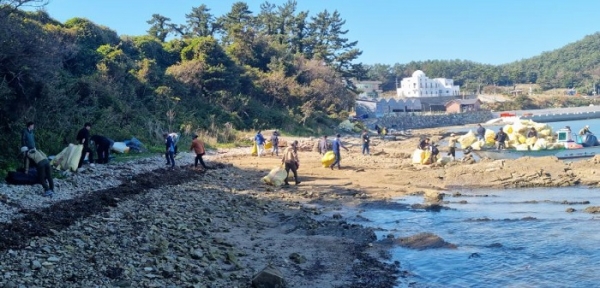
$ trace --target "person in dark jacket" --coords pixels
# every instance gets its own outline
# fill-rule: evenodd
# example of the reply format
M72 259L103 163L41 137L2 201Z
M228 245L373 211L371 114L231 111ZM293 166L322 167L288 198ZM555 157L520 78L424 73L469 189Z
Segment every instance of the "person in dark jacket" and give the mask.
M362 154L365 155L370 155L370 147L369 149L370 141L370 137L367 130L363 130L363 132L361 136L362 142Z
M34 149L30 149L29 150L27 146L23 146L21 149L22 156L24 157L24 173L27 174L29 173L29 167L31 162L36 166L38 178L39 183L41 184L44 190L44 196L48 197L52 197L54 193L54 185L52 177L52 172L50 167L50 163L46 155L42 152L38 150Z
M418 145L418 149L425 150L428 148L430 144L429 143L430 139L429 138L425 138L421 140Z
M26 128L23 129L21 137L21 145L22 147L26 147L29 149L34 149L36 148L35 143L34 132L33 134L34 126L34 122L31 122L31 121L26 123Z
M478 141L483 140L485 140L485 131L486 129L480 124L478 124L478 127L476 131L476 136Z
M346 149L344 150L349 151L343 144L341 141L341 135L337 134L335 139L332 143L332 149L335 156L335 161L331 166L330 164L330 169L333 170L335 165L339 166L338 167L338 170L341 169L341 148Z
M171 165L171 169L175 169L175 161L174 157L175 149L175 145L173 137L167 133L164 133L163 136L165 138L165 142L166 148L165 153L167 161L166 165Z
M274 155L278 156L279 146L278 148L279 142L279 137L278 139L279 134L278 131L274 131L270 139L270 140L272 144L272 150L271 154L272 156Z
M92 167L94 162L93 159L93 153L90 148L89 143L90 145L90 134L91 124L89 123L85 123L83 128L78 132L76 139L78 143L83 145L83 148L81 156L78 167L82 166L87 155L90 164Z
M496 134L495 138L497 150L501 150L505 149L505 143L507 136L507 134L500 128L498 133Z
M110 149L114 143L115 142L106 137L98 135L91 135L90 140L94 142L95 150L96 148L97 158L97 163L100 164L107 164L109 161L109 153Z

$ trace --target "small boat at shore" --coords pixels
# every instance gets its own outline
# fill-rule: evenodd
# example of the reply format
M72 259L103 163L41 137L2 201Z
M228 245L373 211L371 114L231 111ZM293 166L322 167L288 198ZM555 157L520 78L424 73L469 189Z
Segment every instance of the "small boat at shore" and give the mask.
M564 129L560 129L557 133L557 137L556 144L560 144L565 148L557 149L523 150L511 149L498 150L494 149L473 150L472 152L482 158L487 158L496 160L505 159L516 159L522 157L535 157L554 156L561 160L595 157L595 155L600 155L600 146L590 146L586 147L573 141L570 136L570 130Z
M535 157L554 156L561 160L593 157L596 155L600 155L600 146L593 147L588 147L576 149L545 150L531 151L519 151L511 149L503 150L486 150L472 151L481 158L488 158L496 160L505 159L516 159L522 157Z

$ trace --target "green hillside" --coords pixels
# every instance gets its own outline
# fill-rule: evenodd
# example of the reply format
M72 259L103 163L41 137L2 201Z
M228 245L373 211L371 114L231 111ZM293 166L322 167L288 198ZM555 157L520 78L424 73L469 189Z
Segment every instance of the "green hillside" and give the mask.
M383 81L383 90L394 90L396 79L408 77L416 70L422 70L431 78L442 77L454 79L455 84L460 85L462 91L477 91L481 87L490 85L501 86L512 86L525 83L530 84L538 84L544 90L560 88L572 88L583 94L591 94L600 88L600 32L585 37L581 40L567 45L554 51L545 52L538 56L498 66L473 62L465 60L435 60L412 62L405 64L396 64L392 65L380 64L367 66L368 72L364 78Z
M264 2L258 12L252 12L244 2L234 3L226 15L212 15L208 6L201 5L186 13L186 23L174 23L168 18L156 13L148 20L148 35L126 36L82 18L73 18L62 24L43 11L29 12L20 9L19 5L46 5L46 0L0 0L0 79L0 142L4 148L0 152L0 171L14 165L20 145L20 132L28 121L35 121L37 146L48 154L57 153L69 142L73 142L77 131L86 122L93 122L92 133L104 135L117 141L137 137L147 144L159 146L162 142L161 134L166 131L178 131L187 136L197 131L226 143L235 140L230 127L236 130L275 128L292 133L317 134L329 130L347 116L347 112L354 104L355 95L344 82L362 69L354 61L361 53L356 42L345 38L344 21L338 12L323 11L312 15L296 9L296 1L291 0L280 6Z

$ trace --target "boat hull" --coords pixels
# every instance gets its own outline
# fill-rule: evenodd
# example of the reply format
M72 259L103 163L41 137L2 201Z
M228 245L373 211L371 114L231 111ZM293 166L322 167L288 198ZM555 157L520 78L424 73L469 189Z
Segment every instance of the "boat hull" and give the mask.
M566 159L588 158L596 155L600 155L600 146L594 146L596 147L591 147L579 149L570 149L550 150L528 151L504 150L486 150L472 151L477 155L482 158L488 158L496 160L505 159L515 159L523 157L537 157L552 156L556 157L561 160Z

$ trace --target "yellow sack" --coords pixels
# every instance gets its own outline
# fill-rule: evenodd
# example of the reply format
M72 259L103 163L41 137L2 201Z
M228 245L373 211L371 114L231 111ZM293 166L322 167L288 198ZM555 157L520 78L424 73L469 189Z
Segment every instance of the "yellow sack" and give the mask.
M528 151L530 149L529 145L525 144L519 144L515 146L515 150L520 151Z
M334 163L335 161L335 154L331 151L327 151L323 157L322 156L321 162L323 166L324 167L328 167Z
M538 135L545 137L547 137L551 135L552 133L551 129L544 129L540 131L539 130Z
M73 144L69 144L69 146L65 148L52 160L50 164L60 170L70 170L74 172L78 169L79 160L80 160L83 149L83 145L79 144L77 145Z
M252 157L253 156L257 156L258 154L258 147L256 142L254 140L253 145L251 152Z
M490 145L494 145L495 143L495 137L496 135L494 131L490 129L486 129L485 132L484 136L485 140L485 144Z
M508 124L510 125L506 125L503 127L503 131L508 134L510 134L508 135L512 134L513 130L514 130L512 125Z
M273 145L271 141L267 141L265 144L264 148L266 149L270 149L274 146Z
M481 150L482 146L486 143L482 141L477 141L472 144L471 143L471 147L473 150L477 150L477 151Z
M430 159L431 153L432 152L427 150L426 152L425 150L423 154L422 152L423 157L421 161L421 164L431 164Z
M412 163L415 164L421 164L423 161L424 156L425 152L425 151L420 149L416 149L413 153L412 159Z
M475 142L477 140L476 136L472 130L471 129L468 133L461 136L457 139L458 143L460 144L462 149L465 149Z
M527 139L526 137L520 134L517 135L517 140L519 144L525 144Z
M279 186L283 185L284 184L288 174L286 173L285 169L280 166L272 169L269 173L269 174L262 178L262 181L268 185Z

